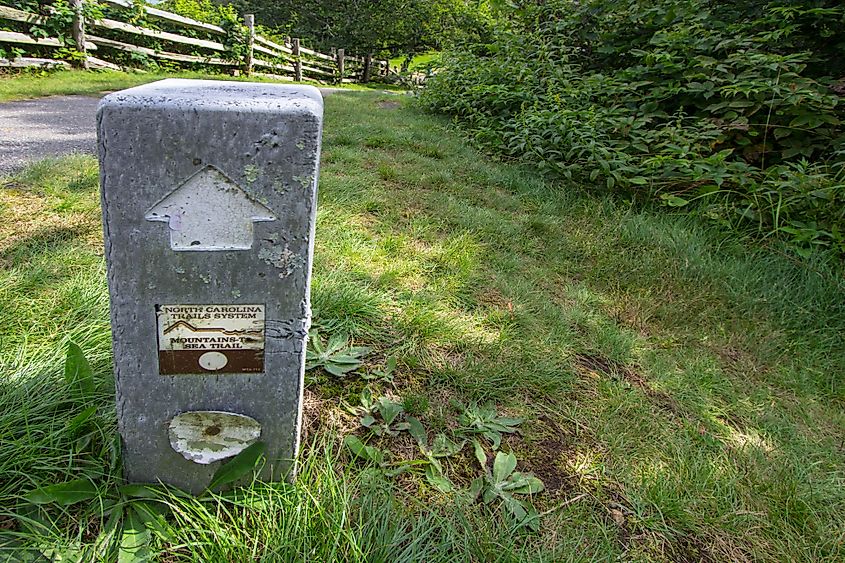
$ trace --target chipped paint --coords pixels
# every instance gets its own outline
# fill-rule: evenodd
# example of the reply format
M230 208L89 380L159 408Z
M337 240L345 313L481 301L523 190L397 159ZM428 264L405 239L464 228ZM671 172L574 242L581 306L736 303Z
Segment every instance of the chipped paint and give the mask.
M254 418L241 414L219 411L188 411L175 416L169 423L169 438L171 447L186 459L199 464L207 465L236 455L258 440L261 434L261 424Z

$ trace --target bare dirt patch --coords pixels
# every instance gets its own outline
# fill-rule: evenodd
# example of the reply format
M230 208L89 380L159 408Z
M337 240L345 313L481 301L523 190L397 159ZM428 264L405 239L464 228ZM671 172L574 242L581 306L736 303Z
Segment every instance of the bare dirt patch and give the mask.
M318 433L331 433L346 434L351 433L358 428L357 419L343 409L336 399L326 399L313 389L306 387L303 392L302 437L301 441L303 445L309 444Z
M525 457L522 461L522 469L531 472L543 481L547 493L552 497L562 497L576 488L577 484L577 478L566 470L566 461L572 454L574 450L574 435L561 428L553 419L546 415L541 415L532 426L531 431L539 435L539 439L528 444L523 442L522 448L525 452Z
M685 535L666 542L666 554L671 561L681 563L710 563L716 561L705 544L699 539L690 535Z
M762 378L768 370L766 365L752 354L733 344L726 344L724 345L715 345L708 348L718 357L720 365L724 371L735 376L746 378L749 376L756 378Z

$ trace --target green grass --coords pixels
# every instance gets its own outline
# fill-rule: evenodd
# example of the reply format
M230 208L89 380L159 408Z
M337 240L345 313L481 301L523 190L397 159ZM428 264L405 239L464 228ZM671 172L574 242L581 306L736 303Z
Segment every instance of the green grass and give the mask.
M237 497L183 498L172 491L157 493L156 502L171 509L151 545L169 561L283 560L392 561L652 560L657 561L838 561L845 557L844 343L845 295L841 274L770 249L747 248L687 218L641 210L567 186L549 185L529 170L491 162L463 143L447 124L379 94L339 93L327 98L312 298L316 323L323 334L346 331L359 344L373 347L366 369L381 367L390 354L399 358L393 384L370 383L376 393L391 393L433 430L450 431L456 418L455 402L495 402L501 412L526 418L520 435L506 436L501 449L517 453L520 470L535 472L548 488L532 500L543 515L539 534L510 530L497 509L470 502L463 493L440 494L415 472L391 479L351 458L339 445L340 436L359 429L342 404L355 402L365 383L355 375L337 381L321 373L306 391L306 449L296 485L253 485ZM119 485L106 291L100 234L96 161L85 156L40 163L5 181L0 212L0 373L0 538L10 553L51 549L87 560L114 559L118 538L100 516ZM83 432L68 424L83 408L62 382L62 359L68 339L81 344L98 377L98 422ZM36 486L87 477L100 487L99 501L37 511L22 497ZM462 490L478 471L469 454L447 462L447 473ZM398 457L414 457L406 441L382 440Z
M166 78L218 79L227 80L277 82L273 80L259 77L250 78L186 71L177 73L153 72L82 71L71 70L39 73L27 72L11 75L0 75L0 102L41 97L51 95L84 95L99 96L111 92ZM367 84L326 84L305 80L305 84L352 90L399 89L395 86L375 83ZM285 84L294 83L289 81L281 81Z
M113 91L127 88L168 77L201 78L211 76L203 73L182 73L176 74L154 73L134 73L111 71L85 72L81 71L56 71L42 74L36 73L22 73L18 75L0 76L0 101L34 98L50 95L88 95L97 96Z
M429 52L427 53L419 54L414 56L409 66L408 70L411 71L422 70L433 62L437 60L440 55L440 52ZM390 59L389 64L392 67L401 67L406 57L404 56L401 56Z

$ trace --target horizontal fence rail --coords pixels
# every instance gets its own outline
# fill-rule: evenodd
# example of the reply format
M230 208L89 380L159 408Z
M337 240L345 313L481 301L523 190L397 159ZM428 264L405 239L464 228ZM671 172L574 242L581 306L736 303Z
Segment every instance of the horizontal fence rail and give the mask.
M307 79L335 83L366 82L375 76L387 76L390 71L387 61L373 61L370 55L363 58L346 55L342 47L328 54L304 47L298 38L277 39L264 37L256 33L254 17L248 14L229 29L144 5L134 5L131 0L69 0L73 10L73 20L67 30L57 26L50 16L0 5L0 26L12 29L0 29L0 48L8 54L4 58L0 51L0 67L15 68L37 67L52 68L68 68L73 67L118 70L143 66L147 60L166 62L167 66L212 67L236 75L241 74L296 81ZM86 17L86 13L107 13L108 17ZM122 11L132 10L136 17L127 17ZM55 37L44 37L46 30L51 30ZM103 10L93 11L85 9L95 5ZM141 22L136 16L142 14Z
M144 5L143 7L144 13L154 19L169 22L187 28L219 35L226 36L227 32L221 27L199 21ZM123 8L134 8L133 3L127 0L100 0L100 3Z

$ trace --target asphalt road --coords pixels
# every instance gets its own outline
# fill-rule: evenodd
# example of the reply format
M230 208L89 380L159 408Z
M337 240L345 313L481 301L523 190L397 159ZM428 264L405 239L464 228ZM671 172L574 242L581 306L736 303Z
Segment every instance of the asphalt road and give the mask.
M64 155L75 152L96 154L96 126L95 115L99 98L88 96L52 96L37 99L0 103L0 176L12 173L24 167L27 163L47 157ZM320 88L324 97L334 92L343 91L335 88Z
M84 96L54 96L43 98L10 102L0 104L0 175L9 174L23 167L29 162L46 157L78 152L95 153L96 149L95 114L99 98Z

